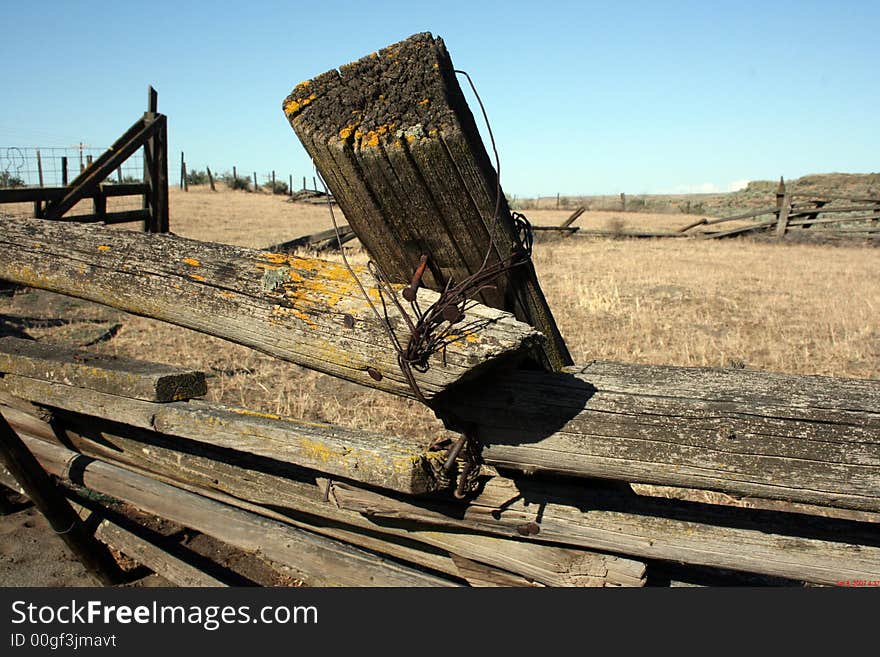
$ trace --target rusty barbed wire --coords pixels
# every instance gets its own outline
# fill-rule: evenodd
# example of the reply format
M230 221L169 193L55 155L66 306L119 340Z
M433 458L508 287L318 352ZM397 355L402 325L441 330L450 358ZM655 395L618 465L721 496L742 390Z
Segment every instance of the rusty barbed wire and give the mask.
M410 313L406 310L395 292L393 283L378 264L371 260L367 266L377 285L382 312L373 303L346 256L327 185L317 168L316 173L328 197L328 209L344 265L354 279L369 307L386 332L396 353L399 367L415 397L428 407L432 407L420 388L414 372L425 372L430 368L429 359L440 351L445 355L446 347L462 337L464 327L460 324L467 318L467 306L485 289L495 287L495 282L509 272L530 262L533 244L532 226L525 216L517 212L511 213L514 224L514 243L509 254L502 254L497 248L496 234L501 210L500 159L488 115L474 83L466 71L454 70L466 78L479 104L489 135L496 165L496 200L493 215L490 220L483 218L489 239L485 256L478 270L458 282L450 277L439 297L423 311L418 303L417 290L429 260L425 254L414 268L414 275L402 295L410 306ZM475 427L467 423L467 428L457 440L450 445L445 461L438 475L438 481L443 487L451 485L453 473L458 474L453 494L458 498L463 498L476 489L481 466L480 449ZM386 298L394 305L407 326L409 334L405 346L395 333ZM497 256L497 262L489 264L493 251Z

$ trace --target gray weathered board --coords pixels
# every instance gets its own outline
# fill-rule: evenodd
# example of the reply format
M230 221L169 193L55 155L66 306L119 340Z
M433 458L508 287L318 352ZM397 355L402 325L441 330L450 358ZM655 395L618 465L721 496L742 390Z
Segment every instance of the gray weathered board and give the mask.
M880 381L788 375L737 369L690 368L597 363L570 369L564 374L516 371L488 386L465 387L446 400L459 418L476 423L487 464L520 470L678 486L869 511L880 511Z
M316 164L358 238L391 279L402 284L408 283L422 255L429 256L424 284L439 292L449 280L460 281L479 270L488 257L490 263L508 258L517 243L517 231L495 171L458 82L443 40L424 32L297 85L282 106L287 118ZM501 277L493 289L483 289L480 299L491 307L508 310L546 335L543 357L546 366L556 369L573 363L535 275L530 261Z
M336 481L314 481L314 475L274 472L264 463L234 458L208 447L176 449L173 439L154 434L127 438L109 434L84 418L79 422L61 414L54 423L75 427L62 437L87 455L149 472L150 476L264 515L448 573L448 563L427 552L415 552L400 541L411 539L551 585L583 585L589 581L576 576L587 568L597 575L606 570L604 584L635 585L641 575L637 563L627 558L617 565L610 556L577 555L577 547L832 584L840 578L874 579L880 569L880 550L876 528L867 524L806 517L800 514L758 511L641 497L623 491L598 487L491 479L481 496L467 504L396 498ZM24 434L42 433L44 439L58 440L50 426L22 420L13 413L11 418ZM481 544L483 534L490 534L501 542ZM276 513L288 509L289 518ZM363 534L374 528L374 538Z
M405 493L418 494L435 489L437 484L434 474L442 462L443 452L428 452L425 445L370 432L356 431L324 423L303 421L205 402L152 403L15 375L8 375L0 379L0 391L36 403L85 414L144 429L152 429L191 440L269 459L282 465L291 464Z
M89 456L131 469L202 495L339 540L455 576L459 570L445 553L457 554L506 572L511 572L548 586L644 586L646 565L638 561L579 548L523 543L514 539L417 528L400 529L376 526L358 513L341 509L325 500L330 481L306 470L287 468L243 454L196 443L182 445L178 439L153 432L134 430L86 416L55 411L50 424L19 410L0 405L0 410L19 432L53 442L62 442Z
M758 573L825 584L849 580L875 580L880 578L880 543L875 526L701 504L691 504L627 494L618 490L496 477L488 481L481 495L464 506L394 498L338 481L330 485L330 499L344 509L358 511L382 524L405 526L412 524L503 536L517 536L525 540L564 544L640 557Z
M0 373L14 374L147 401L165 402L189 399L205 395L208 390L203 372L131 359L97 355L86 351L11 337L0 338Z
M33 219L6 221L0 237L0 278L102 303L136 314L156 318L245 345L296 364L379 389L408 396L416 396L401 369L384 324L369 305L348 270L339 263L185 239L171 235L147 234ZM505 356L518 357L540 337L536 331L507 313L473 303L468 306L464 320L450 328L449 341L444 351L430 356L427 370L413 372L422 394L429 399L455 382ZM403 346L409 341L410 331L397 309L386 299L389 320ZM372 303L381 308L381 299L365 267L355 271L366 287ZM419 302L429 305L438 295L428 289L419 292Z
M192 528L248 552L257 553L294 569L309 583L317 585L372 586L454 586L455 582L395 562L344 543L318 535L226 505L101 461L89 459L63 447L24 435L23 439L46 470L66 482L85 486L101 493L115 497L148 512Z

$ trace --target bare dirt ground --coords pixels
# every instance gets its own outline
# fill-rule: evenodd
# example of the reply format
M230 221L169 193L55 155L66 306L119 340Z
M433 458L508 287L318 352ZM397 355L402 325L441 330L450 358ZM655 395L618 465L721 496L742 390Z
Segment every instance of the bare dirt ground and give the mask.
M880 288L877 284L880 250L856 243L833 246L768 243L745 239L723 241L590 239L580 238L538 242L533 258L545 293L576 361L605 360L689 366L745 367L782 372L864 378L880 378ZM340 382L226 342L155 321L122 314L116 335L91 347L96 351L201 368L209 374L209 399L262 411L400 434L428 443L443 429L431 413L417 404ZM287 203L281 196L191 188L188 193L171 190L171 228L176 235L254 247L265 246L331 227L325 206ZM78 564L60 555L60 542L33 512L21 510L0 518L0 585L85 585ZM586 212L577 225L599 229L621 225L634 230L671 230L689 222L686 214L606 211ZM558 225L571 210L525 210L535 225ZM366 261L356 242L350 252L354 260ZM0 316L9 311L0 298ZM49 331L37 338L53 340Z

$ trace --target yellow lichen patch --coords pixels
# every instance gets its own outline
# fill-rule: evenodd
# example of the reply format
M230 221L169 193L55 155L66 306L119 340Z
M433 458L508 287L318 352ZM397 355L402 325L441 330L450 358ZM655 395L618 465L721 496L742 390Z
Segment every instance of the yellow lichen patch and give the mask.
M419 106L420 105L424 106L429 104L430 100L427 98L426 98L419 102Z
M333 450L329 448L324 444L317 441L301 438L299 442L301 447L308 455L317 460L325 462L329 462L331 459L335 461L338 454Z
M292 99L284 105L284 110L286 115L291 118L305 107L315 100L317 96L314 92L308 96L299 100Z
M100 245L96 248L100 251L104 252L109 251L111 247L107 245Z
M195 274L190 274L189 277L190 278L197 281L201 282L205 282L205 277Z
M356 137L362 136L361 141L361 145L364 146L376 147L379 143L379 138L394 130L395 124L391 123L381 125L374 130L371 130L365 134L360 132L356 133Z
M234 298L235 296L232 292L224 291L220 293L220 295L226 298Z
M196 267L200 266L201 264L199 260L195 258L187 257L188 258L183 258L182 261L186 264L191 266Z
M299 83L295 86L295 90L298 90L308 88L311 84L311 80L306 80Z
M278 253L265 252L259 256L270 262L276 264L283 264L287 263L288 259L286 255Z
M339 137L344 140L349 138L355 130L355 126L349 125L339 130Z
M416 139L417 138L413 135L409 134L410 135L406 135L406 138L407 142L411 143L415 141Z

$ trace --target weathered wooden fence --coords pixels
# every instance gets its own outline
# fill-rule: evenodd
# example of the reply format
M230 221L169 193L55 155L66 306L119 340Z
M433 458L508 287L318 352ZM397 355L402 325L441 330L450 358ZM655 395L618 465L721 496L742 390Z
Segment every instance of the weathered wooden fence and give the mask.
M782 583L880 581L880 381L788 376L748 371L596 363L572 366L530 263L522 263L522 239L467 110L442 40L419 34L366 59L297 86L284 109L318 164L351 227L384 273L280 253L29 219L7 222L0 236L0 278L85 298L238 342L288 361L396 395L421 399L480 451L481 469L468 496L452 494L474 465L426 436L421 442L226 407L195 399L205 391L198 373L116 359L111 361L10 339L0 340L0 411L31 453L75 498L85 487L285 565L314 584L602 586L728 580L746 572ZM443 338L417 362L409 359L435 304L458 283L514 256L517 266L496 268L497 281L429 326ZM122 543L179 583L210 582L194 564L168 559L144 532L134 536L110 528L100 538ZM748 507L716 503L707 490L746 500ZM669 487L665 498L630 483Z
M880 237L880 198L862 197L818 196L805 193L796 195L786 191L784 181L780 179L775 205L725 217L705 218L682 227L679 232L686 235L697 228L750 220L748 224L720 230L700 231L699 237L715 239L760 233L774 234L779 239L794 231L803 235L805 230L812 229L811 233L829 237L856 237L866 239Z
M167 117L157 111L157 93L151 86L148 91L148 107L142 118L138 119L108 150L92 161L91 156L87 165L70 183L60 187L20 187L0 190L0 204L13 203L33 203L33 216L37 218L111 224L142 222L144 231L156 233L169 231L167 152ZM129 183L109 180L131 156L143 147L143 182ZM143 208L136 210L107 211L107 198L141 196ZM90 199L93 203L93 213L65 217L79 202ZM67 179L67 159L62 157L63 179ZM44 177L40 168L40 181Z

